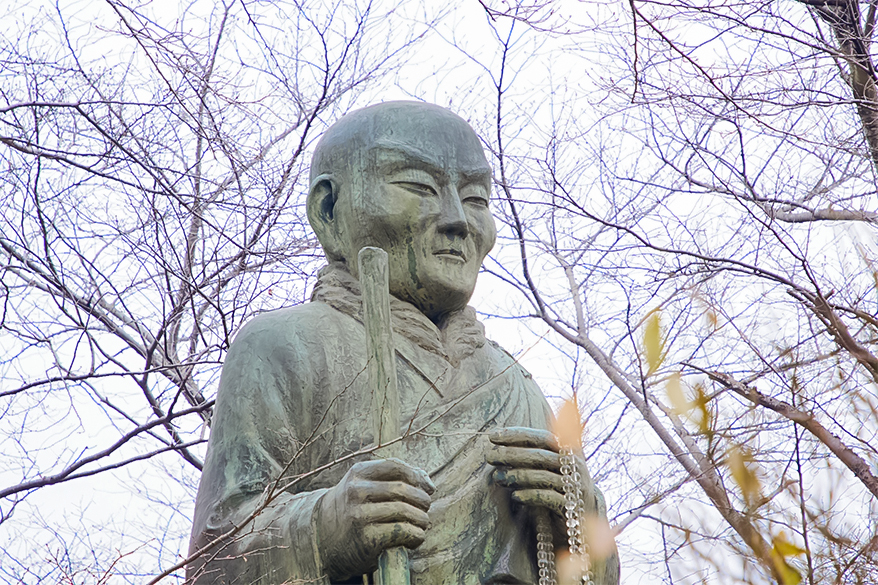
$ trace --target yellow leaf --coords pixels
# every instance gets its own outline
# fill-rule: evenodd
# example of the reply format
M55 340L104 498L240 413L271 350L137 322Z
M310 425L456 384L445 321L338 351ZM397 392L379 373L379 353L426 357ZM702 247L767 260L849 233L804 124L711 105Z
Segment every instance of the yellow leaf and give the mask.
M583 427L579 410L575 396L563 402L558 412L553 432L557 436L561 446L570 448L576 451L581 449L582 441Z
M784 558L773 550L771 553L772 560L776 570L779 575L781 585L799 585L802 581L802 576L797 570L788 564Z
M773 538L774 550L783 557L801 555L806 553L805 550L788 541L784 532L780 531L778 535Z
M678 415L685 415L691 410L693 405L686 398L683 391L681 383L681 377L679 373L674 373L668 380L666 387L667 396L672 406L673 411Z
M708 406L709 399L705 393L703 385L699 384L695 386L696 396L694 401L694 405L697 409L699 413L699 420L698 418L699 429L701 433L707 435L713 433L712 424L712 414Z
M648 369L648 375L654 373L660 366L664 358L664 343L662 339L660 314L657 310L648 318L644 331L643 342L647 359Z
M776 570L779 574L782 585L798 585L802 580L801 574L794 568L788 564L786 557L797 556L805 553L806 551L787 540L785 533L781 530L772 540L773 544L773 548L771 552L771 557Z
M733 478L742 491L745 501L750 505L754 503L760 495L761 487L760 481L756 475L747 464L752 464L752 455L739 447L734 446L729 450L727 462Z
M802 581L802 577L800 573L785 562L779 567L778 567L783 585L799 585Z

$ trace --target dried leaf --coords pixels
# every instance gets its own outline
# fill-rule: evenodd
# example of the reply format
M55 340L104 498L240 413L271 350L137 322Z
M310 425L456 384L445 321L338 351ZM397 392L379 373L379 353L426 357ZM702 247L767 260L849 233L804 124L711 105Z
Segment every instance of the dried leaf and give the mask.
M682 389L681 378L680 373L674 373L668 380L666 387L667 396L676 415L686 415L692 409L693 404L687 400Z
M753 461L752 454L737 446L733 446L728 453L727 463L731 472L733 480L737 483L743 494L744 498L748 505L752 505L759 497L761 490L761 485L757 475L749 468Z
M784 532L780 531L778 535L773 538L774 550L783 557L794 556L798 556L806 553L806 551L788 540Z
M557 583L560 585L578 585L582 580L581 578L582 572L588 568L583 566L582 557L571 555L567 550L559 552L556 558Z
M662 339L660 316L660 312L656 311L648 319L644 330L643 343L646 355L648 367L648 375L654 373L660 366L664 358L664 343Z
M558 437L559 443L563 446L568 447L576 451L581 449L582 441L583 427L579 410L575 396L563 402L558 412L552 432Z
M709 327L715 331L718 327L718 322L719 322L717 314L712 310L708 310L705 315L706 320Z
M789 565L783 557L782 557L772 550L771 556L776 569L780 577L780 581L781 585L799 585L802 581L802 577L798 570Z
M596 561L605 559L611 555L615 550L614 534L606 518L593 514L589 514L584 519L584 531L585 541L589 543L591 558Z
M782 531L773 538L773 548L771 552L772 560L781 579L781 585L797 585L802 582L802 577L800 573L787 562L787 557L796 556L803 554L807 551L788 541L783 531Z
M703 385L699 384L695 386L696 397L693 403L699 414L698 423L700 432L705 435L710 435L713 431L713 418L712 413L708 407L709 399L704 390Z

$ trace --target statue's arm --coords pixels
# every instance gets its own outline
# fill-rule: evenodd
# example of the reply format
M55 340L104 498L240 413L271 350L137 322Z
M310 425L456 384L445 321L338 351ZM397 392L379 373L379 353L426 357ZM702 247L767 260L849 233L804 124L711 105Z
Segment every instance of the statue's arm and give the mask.
M620 561L616 544L614 538L611 543L611 549L609 553L600 560L595 562L594 571L594 581L596 584L617 585L620 583ZM607 519L607 509L604 496L600 489L595 484L594 489L594 498L597 516L605 522Z
M314 525L317 505L325 490L308 491L295 479L308 471L311 456L300 440L300 435L309 435L295 413L305 413L310 407L307 394L298 389L296 376L285 370L286 361L277 357L292 349L280 346L263 324L258 322L243 329L229 351L223 368L208 451L196 505L190 554L200 553L187 569L188 582L200 584L245 583L279 583L290 579L308 583L328 582L324 576Z
M297 340L294 325L310 330L305 322L261 330L259 319L240 332L227 356L222 373L209 447L196 507L190 551L206 550L188 569L189 581L198 585L220 583L340 582L374 570L381 551L396 546L418 547L423 541L429 521L427 513L434 487L426 473L397 460L362 461L353 465L334 486L315 490L308 486L314 470L331 462L332 456L323 437L328 424L357 424L349 421L330 423L320 398L334 391L328 384L327 360L321 357L322 346L310 336ZM322 338L330 337L323 326Z

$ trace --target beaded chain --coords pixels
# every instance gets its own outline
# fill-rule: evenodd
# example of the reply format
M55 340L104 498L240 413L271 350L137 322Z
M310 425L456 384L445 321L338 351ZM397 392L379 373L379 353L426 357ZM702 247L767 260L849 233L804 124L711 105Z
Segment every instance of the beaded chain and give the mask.
M539 573L539 585L556 585L557 579L554 555L554 549L550 523L548 514L544 513L538 513L536 518L537 540L537 562Z
M581 476L576 466L576 461L572 450L565 447L560 451L560 461L565 503L565 513L568 541L568 550L571 556L571 560L576 566L575 572L579 575L575 579L576 585L593 585L593 576L590 557L589 544L583 540L582 526L583 512L583 504L581 486ZM540 514L537 518L537 555L539 574L539 585L557 585L557 579L551 529L546 515Z
M584 541L582 532L583 506L581 487L581 476L577 468L575 458L572 450L566 447L561 449L560 458L561 470L565 501L565 512L568 540L568 549L573 561L577 564L578 582L584 585L592 585L593 580L590 559L589 544Z

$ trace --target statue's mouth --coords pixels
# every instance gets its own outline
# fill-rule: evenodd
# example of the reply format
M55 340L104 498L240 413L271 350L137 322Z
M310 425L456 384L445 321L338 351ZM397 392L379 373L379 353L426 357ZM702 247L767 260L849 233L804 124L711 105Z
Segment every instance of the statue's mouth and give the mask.
M443 249L435 252L434 251L434 255L442 258L451 259L461 262L466 262L466 257L464 253L460 250L448 249Z

